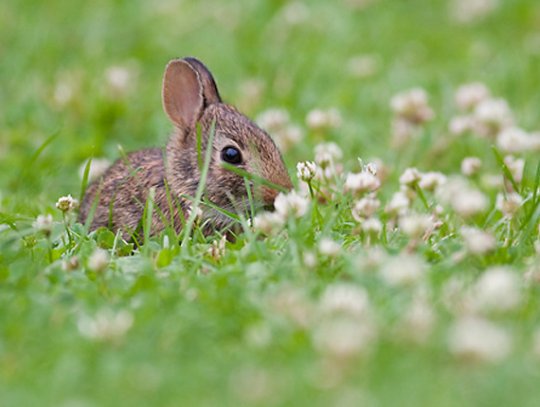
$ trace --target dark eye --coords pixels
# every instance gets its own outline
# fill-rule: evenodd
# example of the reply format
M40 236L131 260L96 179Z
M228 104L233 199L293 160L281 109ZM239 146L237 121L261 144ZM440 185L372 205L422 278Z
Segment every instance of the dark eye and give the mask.
M228 163L233 164L240 164L242 161L242 156L238 148L230 146L227 146L222 150L221 155L222 160Z

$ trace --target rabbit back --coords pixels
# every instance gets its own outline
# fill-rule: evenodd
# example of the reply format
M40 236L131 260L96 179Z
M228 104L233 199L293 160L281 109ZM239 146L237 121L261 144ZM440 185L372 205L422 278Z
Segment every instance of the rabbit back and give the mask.
M174 227L178 232L181 228L181 219L183 215L182 203L172 199L166 185L163 158L163 150L159 148L154 148L132 152L125 157L119 159L97 180L88 187L81 205L79 216L79 221L84 223L95 205L90 231L102 227L107 227L115 232L120 229L125 239L136 233L141 233L142 218L151 188L155 190L154 203L154 210L152 220L152 234L159 233L167 224L174 223Z

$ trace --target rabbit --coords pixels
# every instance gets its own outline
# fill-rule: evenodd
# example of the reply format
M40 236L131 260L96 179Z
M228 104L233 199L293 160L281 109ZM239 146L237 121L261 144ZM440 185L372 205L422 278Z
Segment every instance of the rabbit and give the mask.
M291 190L292 184L279 149L269 135L231 105L223 103L212 74L202 62L193 57L171 60L165 68L162 91L162 104L166 114L174 126L174 131L165 149L153 148L133 152L113 163L103 175L89 185L81 203L78 221L83 223L91 216L90 231L103 226L115 232L120 231L126 240L135 239L142 234L143 215L150 189L154 189L154 206L150 235L157 235L170 224L179 233L191 210L191 201L188 197L195 197L201 175L200 161L204 159L212 130L214 136L211 148L211 155L204 192L204 197L221 208L236 213L247 213L253 202L256 208L271 208L279 190L267 186L273 184L283 190ZM204 234L229 230L234 221L222 212L203 204L202 222ZM244 177L223 167L223 161L271 182L264 185L246 181ZM200 132L200 147L197 147L198 128ZM248 195L247 184L251 191Z

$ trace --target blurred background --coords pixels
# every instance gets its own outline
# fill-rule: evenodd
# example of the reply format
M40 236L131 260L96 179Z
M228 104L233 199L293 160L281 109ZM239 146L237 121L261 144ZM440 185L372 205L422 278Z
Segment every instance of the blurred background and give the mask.
M65 251L64 235L53 239L31 227L37 215L61 213L53 206L60 196L71 194L78 199L81 188L81 169L90 158L105 164L120 157L121 153L150 146L164 146L172 129L161 107L161 81L166 62L176 57L196 56L213 72L224 99L269 129L281 147L291 176L298 161L313 160L313 147L323 141L335 142L343 151L346 171L358 170L358 156L366 160L379 156L397 178L405 167L459 174L461 160L467 155L481 158L487 175L494 169L502 182L500 165L489 146L496 141L480 137L454 137L448 127L457 112L454 93L462 83L484 82L495 99L513 110L515 124L529 131L540 130L540 2L538 0L2 0L0 3L0 404L81 406L143 404L151 397L155 405L538 405L539 361L531 357L531 331L538 329L538 286L530 286L528 301L504 318L504 326L515 332L514 352L505 362L494 359L478 365L456 362L448 350L446 326L454 321L438 293L451 283L452 272L469 282L480 270L494 263L513 263L515 277L523 274L520 265L538 265L531 240L536 239L537 210L530 210L525 239L487 212L471 224L479 228L495 228L502 238L496 255L464 257L458 238L460 219L450 232L420 256L427 261L434 260L417 296L428 294L440 320L432 341L416 348L396 340L394 330L409 302L409 291L379 284L370 272L365 274L365 282L372 302L384 318L376 354L366 361L355 359L350 372L338 369L313 349L310 332L287 321L282 326L283 309L305 315L304 287L316 294L333 281L364 281L364 271L381 260L377 245L364 252L361 239L348 247L359 248L334 264L334 259L321 261L318 275L296 253L305 249L317 251L314 233L329 234L331 231L296 229L303 238L276 246L272 239L249 239L253 246L228 245L228 254L218 264L224 271L207 273L202 267L204 251L183 257L165 246L136 256L115 256L105 274L88 266L100 237L81 238L80 259ZM426 119L416 136L400 146L395 144L391 100L409 89L418 88ZM347 206L338 209L329 225L339 225L336 243L356 239ZM96 340L93 330L113 329L110 342ZM98 243L108 249L118 245L111 232ZM392 257L395 269L404 268L400 257ZM499 339L488 329L488 347ZM538 189L528 176L525 191ZM504 284L491 291L491 299L504 290ZM120 310L118 313L96 312L103 307ZM355 337L336 329L338 339ZM114 341L132 328L124 343ZM334 296L339 307L344 296L342 292ZM534 343L540 356L540 333ZM535 171L535 158L525 171Z
M214 0L202 2L183 0L130 1L6 0L0 4L0 188L5 204L15 209L21 205L35 216L40 206L62 194L77 193L80 187L79 168L91 157L113 160L120 156L119 145L125 152L143 147L164 145L172 128L161 109L161 83L164 67L171 58L193 55L205 62L214 74L224 99L255 119L271 109L282 109L296 127L293 142L286 144L285 158L290 169L299 160L311 159L313 145L323 140L336 141L346 152L348 160L388 154L390 133L390 97L401 90L419 86L427 90L436 112L433 136L444 136L453 91L461 82L484 81L496 94L503 95L516 110L519 122L525 127L537 126L540 77L540 4L533 0L418 0L258 1L242 0L225 2ZM324 131L311 131L305 119L313 109L336 109L339 125Z

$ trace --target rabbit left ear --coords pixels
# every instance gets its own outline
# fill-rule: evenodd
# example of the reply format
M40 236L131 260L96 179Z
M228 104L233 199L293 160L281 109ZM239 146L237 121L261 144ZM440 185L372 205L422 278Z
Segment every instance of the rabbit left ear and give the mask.
M205 109L208 105L222 102L212 75L208 69L198 60L194 58L172 60L167 66L164 75L162 96L164 109L172 122L179 128L183 130L193 128Z
M179 128L184 131L194 127L196 122L200 117L204 109L204 100L201 82L197 73L188 63L182 60L172 60L167 66L164 74L162 96L164 109L172 122Z

